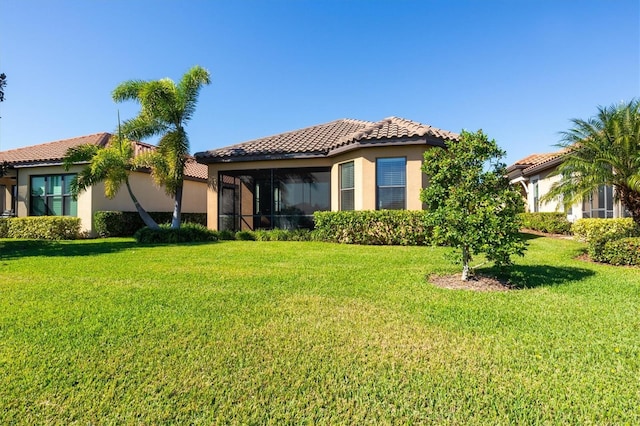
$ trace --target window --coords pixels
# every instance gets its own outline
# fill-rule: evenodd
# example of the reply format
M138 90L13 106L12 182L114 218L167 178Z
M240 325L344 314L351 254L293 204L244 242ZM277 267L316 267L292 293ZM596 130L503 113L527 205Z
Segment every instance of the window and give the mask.
M30 215L35 216L53 215L54 216L77 216L77 201L72 199L71 192L71 182L75 175L73 174L66 174L64 175L32 176L31 181L30 204Z
M406 209L406 158L401 158L380 158L376 160L376 207L378 210L383 209Z
M222 182L222 189L219 193L219 229L244 230L271 229L275 228L288 229L313 228L313 213L317 211L330 210L330 195L331 169L327 167L321 168L271 169L227 171L219 174L219 182Z
M537 179L536 179L532 181L533 185L533 211L538 213L539 209L539 184Z
M583 218L613 218L613 186L601 186L588 197L583 200Z
M339 165L340 185L340 201L339 210L355 210L354 193L354 161L345 163Z

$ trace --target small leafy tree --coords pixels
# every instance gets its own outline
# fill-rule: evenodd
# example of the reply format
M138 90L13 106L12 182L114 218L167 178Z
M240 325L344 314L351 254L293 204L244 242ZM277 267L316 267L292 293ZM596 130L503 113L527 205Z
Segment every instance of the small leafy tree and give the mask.
M489 140L481 130L474 133L462 131L459 141L446 140L446 148L434 148L425 152L422 170L429 177L429 184L421 193L421 198L427 209L427 220L434 230L434 238L437 243L443 243L457 248L463 265L462 280L467 281L472 274L470 263L474 255L485 253L488 259L500 267L511 264L511 255L523 255L526 246L519 236L519 220L517 214L524 210L520 194L510 186L506 174L506 165L500 161L506 153L497 146L495 140Z

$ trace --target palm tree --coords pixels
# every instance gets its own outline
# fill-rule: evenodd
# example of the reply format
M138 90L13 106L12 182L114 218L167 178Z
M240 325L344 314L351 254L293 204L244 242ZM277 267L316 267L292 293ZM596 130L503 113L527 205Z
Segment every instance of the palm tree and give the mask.
M136 209L146 226L157 230L158 225L141 205L133 193L129 180L129 173L136 168L135 159L134 144L119 134L111 136L105 147L92 144L79 145L68 149L63 160L64 170L68 170L75 164L83 162L88 163L76 176L71 183L71 191L74 197L88 188L100 182L104 182L105 190L105 196L110 199L114 198L123 183L126 187Z
M590 195L602 185L613 185L617 197L631 214L634 221L640 225L640 100L636 100L607 107L599 107L597 115L587 120L572 119L573 127L562 134L561 146L568 149L563 162L558 168L557 174L561 175L561 180L552 186L550 192L541 200L546 201L556 198L562 198L566 207L579 202Z
M182 78L178 85L168 78L150 81L132 80L123 82L115 88L112 94L114 101L119 102L133 100L139 103L141 107L139 115L123 123L123 131L126 136L138 140L161 135L157 150L141 155L137 160L138 164L149 167L156 182L165 188L168 195L174 198L174 209L171 228L180 228L184 173L185 164L189 155L189 142L185 127L195 111L198 95L202 86L210 83L210 73L200 66L193 66Z

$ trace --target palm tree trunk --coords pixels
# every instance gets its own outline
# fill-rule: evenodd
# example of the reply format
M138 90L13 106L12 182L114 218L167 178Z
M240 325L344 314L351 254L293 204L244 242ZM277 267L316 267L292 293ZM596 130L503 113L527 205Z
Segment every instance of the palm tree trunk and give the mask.
M159 226L140 204L134 194L131 187L128 179L126 179L125 182L127 189L137 211L146 226L152 229L159 229Z
M462 262L463 264L462 281L466 281L469 279L470 273L470 269L469 265L471 258L470 260L470 255L469 248L465 246L463 246L462 251Z
M174 202L174 209L172 218L171 229L179 229L181 222L181 209L182 205L183 187L183 181L177 186Z
M640 193L629 188L625 187L619 187L620 195L620 199L624 207L629 211L633 218L634 222L640 226Z

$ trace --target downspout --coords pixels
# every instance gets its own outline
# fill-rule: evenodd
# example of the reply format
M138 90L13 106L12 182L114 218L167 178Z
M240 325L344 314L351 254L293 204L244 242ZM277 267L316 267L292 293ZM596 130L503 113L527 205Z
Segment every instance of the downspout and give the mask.
M12 205L15 217L18 217L18 204L19 182L19 168L16 168L16 182L15 189L12 193Z

